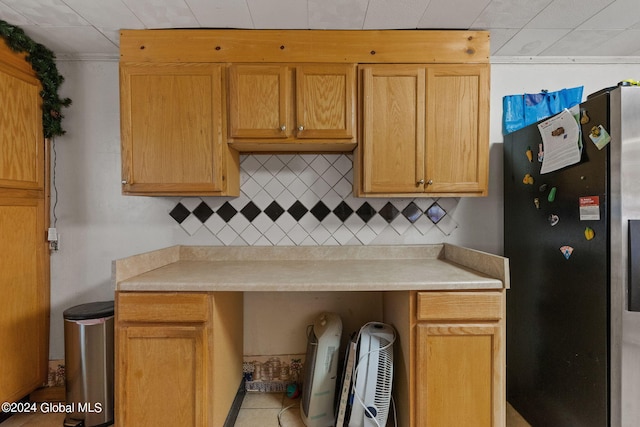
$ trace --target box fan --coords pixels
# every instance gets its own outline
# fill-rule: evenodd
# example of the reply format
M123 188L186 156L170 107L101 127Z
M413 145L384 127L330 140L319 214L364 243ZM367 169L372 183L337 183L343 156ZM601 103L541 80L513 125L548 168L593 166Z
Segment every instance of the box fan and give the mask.
M336 414L335 427L386 427L391 401L393 370L393 344L395 340L395 332L392 326L377 322L370 322L361 328L355 340L351 342L345 360L342 388Z

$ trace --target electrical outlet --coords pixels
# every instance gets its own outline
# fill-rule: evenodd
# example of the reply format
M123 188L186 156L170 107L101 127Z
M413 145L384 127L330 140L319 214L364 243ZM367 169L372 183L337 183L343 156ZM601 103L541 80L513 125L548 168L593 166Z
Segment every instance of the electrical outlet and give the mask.
M59 250L60 246L60 236L57 232L56 228L49 228L48 230L47 239L49 243L49 249L55 251Z

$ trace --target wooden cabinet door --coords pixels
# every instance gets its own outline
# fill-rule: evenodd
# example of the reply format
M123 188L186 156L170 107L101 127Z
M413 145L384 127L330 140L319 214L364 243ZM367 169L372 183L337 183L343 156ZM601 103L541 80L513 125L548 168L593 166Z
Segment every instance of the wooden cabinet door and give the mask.
M503 291L434 291L417 293L416 316L415 409L416 427L444 427L453 425L463 427L505 427L505 327L504 318L505 296Z
M208 395L207 391L206 358L206 330L202 325L190 326L181 326L160 324L153 326L129 326L121 329L119 339L119 353L126 359L126 363L119 364L119 410L118 425L196 427L208 426L206 406Z
M130 64L120 64L121 92L122 172L124 193L160 194L210 194L226 190L223 161L223 126L221 65L211 64L164 64L160 63Z
M0 234L2 243L0 249L0 344L0 402L19 400L46 382L48 353L49 319L48 253L46 246L45 235L46 230L44 200L29 198L4 198L0 196Z
M23 70L12 66L5 63L5 55L13 60L17 54L10 52L4 52L9 50L4 44L0 49L0 187L23 189L36 189L40 190L44 188L44 154L41 100L40 94L41 86L39 81L30 70L30 65L24 61L20 62L12 61L16 65L25 69Z
M501 329L498 324L438 324L420 323L417 327L416 398L416 413L417 427L444 427L449 426L472 427L491 427L502 426L504 403L498 400L504 397L500 390L501 384L495 380L502 369L502 338Z
M116 413L118 425L206 427L210 425L208 417L209 386L207 326L210 318L209 298L206 294L174 293L118 293L116 297Z
M282 65L232 65L229 69L229 134L231 138L287 138L292 132L289 116L290 112L290 71L288 66Z
M115 359L115 407L116 425L131 426L172 426L199 427L222 426L229 412L242 378L243 310L243 295L239 292L193 293L187 292L116 292Z
M485 63L471 65L435 65L427 67L427 97L426 164L425 179L428 184L425 191L431 193L474 193L486 195L488 175L489 123L489 67Z
M362 186L364 193L419 193L425 191L419 181L424 178L425 102L425 70L423 66L405 65L370 65L361 67L363 83L362 90L362 136L361 140L362 164Z
M356 87L355 74L355 64L324 64L322 65L303 65L296 67L296 138L335 139L355 139L355 91Z

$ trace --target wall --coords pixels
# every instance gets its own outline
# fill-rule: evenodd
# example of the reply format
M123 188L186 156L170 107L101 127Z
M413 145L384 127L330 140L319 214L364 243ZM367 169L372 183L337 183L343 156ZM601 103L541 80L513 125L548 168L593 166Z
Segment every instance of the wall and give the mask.
M66 110L63 125L68 134L55 139L55 186L57 190L56 224L60 237L60 250L51 256L51 334L50 359L64 358L62 311L67 308L82 303L113 298L113 285L111 281L111 260L175 244L205 245L220 244L364 244L408 244L449 242L500 254L502 250L502 165L501 103L503 95L585 85L585 95L628 78L640 78L640 63L623 64L615 57L610 65L603 63L582 63L568 59L566 63L537 63L524 59L495 62L492 66L490 195L485 198L448 199L416 201L423 213L434 201L444 206L447 220L439 228L422 215L417 225L400 215L398 227L386 220L375 219L377 226L358 237L357 233L364 227L364 221L353 215L338 223L331 214L318 223L307 213L299 228L283 213L287 225L278 226L284 235L279 239L267 237L268 227L257 238L240 235L248 227L241 216L235 215L246 227L230 237L218 230L196 224L197 230L187 232L169 213L181 202L181 198L123 197L120 192L120 159L118 65L116 61L59 61L58 67L65 80L61 92L73 100L72 106ZM225 199L241 208L268 184L263 179L274 174L273 167L263 163L284 164L292 171L291 161L298 165L300 174L311 174L313 157L293 156L272 159L268 156L243 156L243 199L234 201ZM326 175L329 187L336 179L350 176L348 155L323 157L330 163L340 162L346 169ZM248 298L246 323L250 324L271 309ZM326 193L317 198L336 206L342 201L360 206L364 201L342 193L341 199L325 198ZM206 198L183 201L191 210L204 200L216 211L222 201ZM336 228L325 227L314 236L313 231L328 218ZM412 200L392 200L393 205L403 210ZM260 179L247 186L251 170L259 171ZM245 336L245 348L251 351L255 336ZM262 225L272 227L276 221L262 217ZM287 197L283 205L307 198ZM319 307L312 298L304 311ZM335 232L344 225L349 233L340 235ZM379 201L370 201L377 211L383 207ZM52 202L56 200L56 191L52 191ZM280 193L273 198L280 204ZM253 220L248 222L259 231Z

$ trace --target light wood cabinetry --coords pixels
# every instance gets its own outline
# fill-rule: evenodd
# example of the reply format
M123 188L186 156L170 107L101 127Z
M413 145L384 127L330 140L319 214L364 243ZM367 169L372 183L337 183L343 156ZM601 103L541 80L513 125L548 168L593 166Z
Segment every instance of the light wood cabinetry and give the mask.
M46 141L43 136L40 85L30 65L21 54L16 54L0 40L0 237L0 377L0 402L19 400L46 383L49 339L49 254L46 233L48 225L48 193Z
M44 190L44 156L45 156L40 92L41 85L28 63L20 58L7 59L8 56L15 55L2 40L0 50L0 117L0 188L33 189Z
M216 30L123 30L120 38L123 189L124 194L238 195L239 170L236 152L342 152L356 150L354 158L354 194L367 197L480 196L487 195L489 100L489 33L480 31L382 31ZM218 73L222 73L222 87L218 89ZM212 82L205 81L207 72L214 76Z
M223 136L226 130L223 103L223 67L217 64L174 63L127 63L120 66L122 162L122 189L125 194L184 195L239 195L239 163L237 153L229 149Z
M310 151L352 151L356 144L355 129L355 104L356 84L354 64L234 64L229 67L229 144L240 151L279 150Z
M362 137L355 158L354 190L357 195L370 197L407 196L479 196L487 194L488 178L489 64L419 65L360 65L362 98L361 114Z
M211 293L154 293L118 292L116 296L116 417L117 425L207 427L223 425L242 378L242 294L225 292Z
M505 290L500 290L482 291L433 291L385 292L383 296L384 308L384 321L393 325L399 335L394 346L394 380L393 391L397 407L398 425L408 427L446 427L450 426L471 427L504 427L506 422L505 339Z
M421 403L415 405L416 426L427 427L443 426L504 427L505 415L504 371L505 367L504 328L504 300L502 292L417 292L416 332L415 401Z

